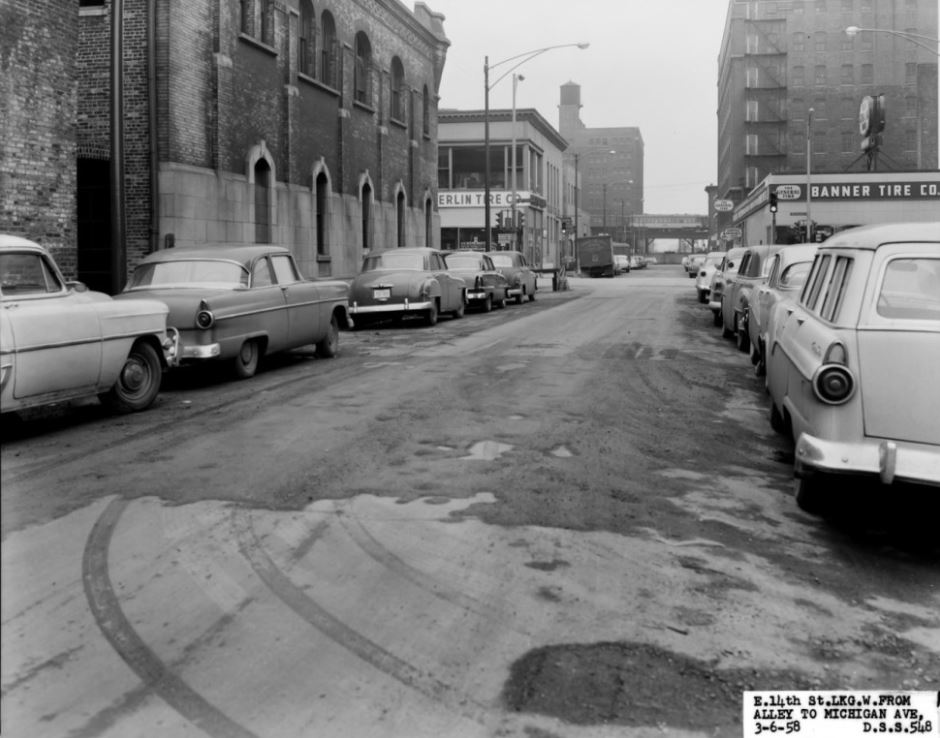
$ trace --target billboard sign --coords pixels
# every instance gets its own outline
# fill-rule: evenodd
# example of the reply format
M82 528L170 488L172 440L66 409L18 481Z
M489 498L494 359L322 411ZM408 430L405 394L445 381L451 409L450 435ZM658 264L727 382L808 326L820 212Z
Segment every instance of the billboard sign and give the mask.
M728 212L734 209L734 205L733 201L725 199L716 199L714 202L714 207L715 211L720 212Z
M783 185L778 185L775 190L776 193L779 200L799 200L802 194L802 189L800 185L790 184Z

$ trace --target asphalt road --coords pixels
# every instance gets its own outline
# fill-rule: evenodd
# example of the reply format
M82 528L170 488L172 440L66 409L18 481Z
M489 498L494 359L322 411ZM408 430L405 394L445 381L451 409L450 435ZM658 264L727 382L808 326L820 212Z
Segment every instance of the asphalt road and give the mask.
M154 409L128 417L108 417L96 403L44 411L20 423L4 419L2 453L2 732L10 736L330 736L536 736L740 736L743 689L937 689L940 684L940 555L935 498L858 489L838 519L824 520L799 512L792 498L792 444L770 431L764 393L745 356L721 338L680 267L658 266L610 280L573 279L569 292L539 293L537 301L426 328L409 323L341 335L339 358L324 361L304 350L272 362L251 381L229 381L210 371L182 371L170 376Z

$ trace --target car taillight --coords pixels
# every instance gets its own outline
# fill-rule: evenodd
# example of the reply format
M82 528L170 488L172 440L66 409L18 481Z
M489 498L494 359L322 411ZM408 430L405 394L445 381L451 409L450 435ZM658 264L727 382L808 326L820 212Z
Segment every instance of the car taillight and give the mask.
M812 384L814 392L818 399L827 404L843 404L854 394L855 384L854 376L844 364L824 364L815 373Z
M195 319L197 327L201 329L210 329L214 323L214 315L208 308L208 304L204 301L202 301L199 306Z

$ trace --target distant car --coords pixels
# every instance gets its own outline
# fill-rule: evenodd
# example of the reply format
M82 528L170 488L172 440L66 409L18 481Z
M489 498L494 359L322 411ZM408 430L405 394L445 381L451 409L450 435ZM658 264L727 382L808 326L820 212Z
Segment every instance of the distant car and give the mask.
M940 366L940 226L940 222L869 226L842 231L820 244L799 300L789 309L767 358L767 383L772 403L771 423L775 429L791 433L796 440L794 470L797 481L796 501L806 511L820 511L837 499L852 504L848 488L838 485L848 475L871 476L887 486L899 481L940 487L940 411L937 373Z
M706 254L699 253L690 255L686 264L687 273L690 278L696 278L699 268L706 258Z
M495 266L509 281L510 289L510 295L514 297L517 304L521 304L526 297L531 301L536 300L537 275L530 267L524 255L517 251L492 251L489 255Z
M741 257L741 261L734 280L725 288L722 299L722 324L724 337L734 339L739 350L747 352L750 347L747 325L750 297L754 289L765 281L769 273L770 259L782 246L776 245L760 245L747 247Z
M616 274L620 274L629 273L631 270L630 259L627 255L619 254L613 254L614 264L614 269Z
M630 258L630 264L632 269L641 269L646 268L647 264L644 256L640 255L631 255Z
M699 302L704 304L708 302L712 276L726 254L722 251L715 251L713 252L708 252L701 264L695 278L695 285Z
M777 315L781 312L797 298L811 267L817 248L816 244L796 244L783 247L771 257L767 281L758 286L752 295L749 303L747 325L751 350L751 359L759 376L765 375L765 361L768 336L774 329Z
M444 251L444 259L447 269L453 274L463 280L466 288L467 307L477 307L489 313L494 307L505 308L509 297L509 283L505 276L496 269L489 255L478 251L458 250L458 251Z
M733 282L740 264L740 259L745 249L741 247L733 247L727 251L713 274L709 289L709 295L708 308L713 312L713 322L715 326L722 326L722 297L728 285Z
M376 251L365 256L360 273L352 281L349 299L351 312L357 325L361 326L380 318L398 319L410 316L420 316L429 327L435 325L440 314L449 314L455 318L464 317L467 287L463 279L449 272L443 252L435 249L420 247L409 247Z
M14 236L0 234L0 412L4 413L97 395L105 405L119 412L139 411L151 406L160 389L163 370L176 359L177 344L174 332L167 333L167 307L161 302L150 300L117 301L103 293L90 291L79 282L66 282L49 252L34 242Z
M334 357L338 350L339 328L351 327L347 305L349 290L347 283L337 280L307 280L302 277L288 248L270 245L219 245L195 248L181 247L162 250L146 256L136 267L125 289L115 299L131 300L146 297L162 301L169 309L168 323L180 332L180 359L181 363L228 362L239 379L254 376L263 356L314 343L318 357Z

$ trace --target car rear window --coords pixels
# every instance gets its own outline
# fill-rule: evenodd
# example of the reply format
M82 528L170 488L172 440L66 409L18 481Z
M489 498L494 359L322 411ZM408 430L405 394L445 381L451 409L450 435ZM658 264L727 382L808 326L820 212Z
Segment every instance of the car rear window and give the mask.
M398 269L407 270L416 270L421 271L425 270L425 262L422 254L408 253L395 253L393 252L374 255L366 257L363 264L363 271L384 270L394 270Z
M215 285L231 287L248 286L248 272L243 266L235 262L209 259L205 260L187 259L185 260L157 262L142 264L135 269L128 285L128 289L147 287L186 285Z
M449 269L482 269L479 256L472 254L449 254L445 256L445 261Z
M936 320L940 319L940 259L930 258L896 258L887 263L879 290L876 309L879 315L893 319Z

